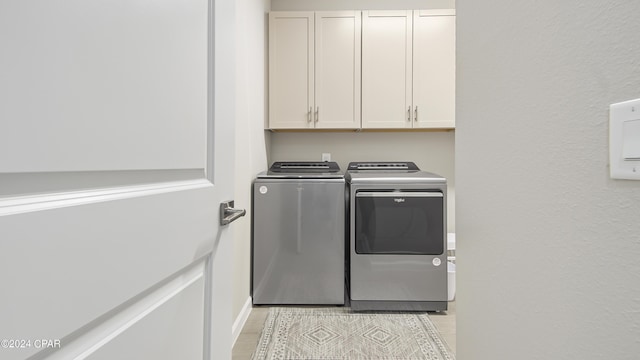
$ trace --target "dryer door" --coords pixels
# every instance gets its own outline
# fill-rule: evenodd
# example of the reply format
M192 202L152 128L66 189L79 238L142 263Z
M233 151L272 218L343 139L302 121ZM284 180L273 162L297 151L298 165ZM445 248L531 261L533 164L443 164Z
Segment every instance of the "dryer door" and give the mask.
M444 198L442 192L386 192L367 191L356 193L355 216L355 250L357 254L401 254L424 255L439 255L444 253L444 209L443 202Z

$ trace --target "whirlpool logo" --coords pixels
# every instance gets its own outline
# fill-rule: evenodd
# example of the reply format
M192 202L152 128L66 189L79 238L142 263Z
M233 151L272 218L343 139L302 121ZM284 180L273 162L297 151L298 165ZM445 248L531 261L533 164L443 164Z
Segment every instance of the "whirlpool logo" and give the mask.
M405 198L394 198L394 202L399 203L403 203L405 202Z

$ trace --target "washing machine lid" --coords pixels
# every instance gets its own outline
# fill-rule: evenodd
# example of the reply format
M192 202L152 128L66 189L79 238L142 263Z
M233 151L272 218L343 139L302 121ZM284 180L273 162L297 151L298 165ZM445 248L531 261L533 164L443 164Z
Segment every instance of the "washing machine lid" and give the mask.
M347 182L354 184L358 183L367 184L391 185L396 184L446 184L446 179L440 175L420 170L414 162L351 162L348 167L345 177Z
M420 170L414 162L350 162L347 171L413 171L418 171Z
M344 176L339 166L336 162L325 162L303 161L287 161L285 162L274 162L266 173L262 173L257 177L272 177L295 178L343 178Z

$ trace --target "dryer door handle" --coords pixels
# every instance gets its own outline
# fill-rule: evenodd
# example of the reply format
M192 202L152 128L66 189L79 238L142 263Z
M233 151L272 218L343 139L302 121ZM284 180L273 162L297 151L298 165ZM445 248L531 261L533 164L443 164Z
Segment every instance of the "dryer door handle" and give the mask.
M439 191L429 192L395 192L357 192L355 197L383 197L390 198L403 197L414 198L418 197L422 198L427 197L444 197L443 193Z

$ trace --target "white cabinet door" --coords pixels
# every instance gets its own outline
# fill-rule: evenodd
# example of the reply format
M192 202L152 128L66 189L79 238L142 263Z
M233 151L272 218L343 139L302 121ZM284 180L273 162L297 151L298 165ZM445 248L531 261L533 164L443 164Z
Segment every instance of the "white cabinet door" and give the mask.
M360 68L361 16L359 11L342 11L335 12L271 12L269 18L269 105L269 129L342 128L360 128Z
M314 72L314 12L272 12L269 16L269 127L273 129L289 129L314 128Z
M360 127L360 79L361 73L360 69L361 61L360 53L361 45L361 13L357 11L343 11L339 12L316 12L315 23L315 58L315 108L314 119L316 128L345 128L356 129Z
M411 106L412 72L412 10L403 11L363 11L362 56L362 128L412 128Z
M362 59L362 128L453 128L455 124L455 10L416 10L412 11L363 11Z
M0 298L0 340L0 359L190 359L231 359L231 256L233 248L230 226L218 226L219 203L232 197L234 170L234 36L235 2L228 0L93 0L4 0L0 2L0 42L4 56L0 56Z
M414 10L413 32L413 106L414 128L455 128L455 10Z

